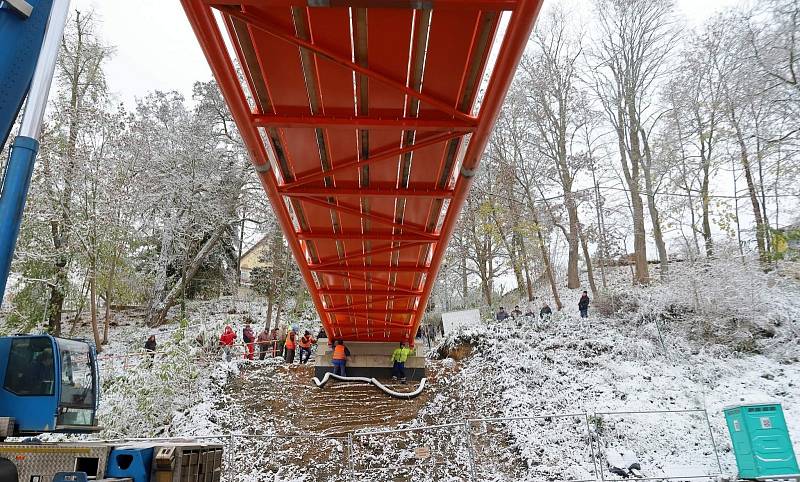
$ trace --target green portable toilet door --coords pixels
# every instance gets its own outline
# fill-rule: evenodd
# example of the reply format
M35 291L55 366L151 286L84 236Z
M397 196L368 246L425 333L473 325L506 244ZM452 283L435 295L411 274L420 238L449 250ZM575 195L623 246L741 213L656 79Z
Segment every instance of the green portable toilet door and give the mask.
M753 452L760 476L783 475L793 475L798 473L797 464L788 434L788 430L782 412L772 407L748 407L746 413L748 428L751 434Z
M741 408L727 413L728 427L732 442L740 478L741 477L751 478L757 476L757 470L755 458L751 449L750 438L747 432L741 412Z

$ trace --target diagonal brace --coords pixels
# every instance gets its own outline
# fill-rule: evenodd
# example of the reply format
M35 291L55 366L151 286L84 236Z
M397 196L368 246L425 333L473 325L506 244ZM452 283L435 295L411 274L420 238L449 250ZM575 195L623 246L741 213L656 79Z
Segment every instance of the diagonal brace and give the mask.
M264 19L249 15L243 12L236 7L227 5L214 5L218 10L242 21L261 31L300 48L303 48L319 56L372 79L401 91L406 94L434 107L455 118L470 122L476 122L475 118L458 110L449 103L410 88L405 83L394 79L387 75L370 68L362 66L350 60L339 55L331 50L316 44L310 41L304 40Z

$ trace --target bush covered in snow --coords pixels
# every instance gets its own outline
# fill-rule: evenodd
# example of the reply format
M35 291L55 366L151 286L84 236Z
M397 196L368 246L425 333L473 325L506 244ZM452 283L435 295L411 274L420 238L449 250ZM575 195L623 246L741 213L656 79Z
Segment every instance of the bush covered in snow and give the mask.
M710 259L673 263L668 277L643 287L611 287L595 299L591 307L602 315L637 324L655 324L657 328L682 334L695 341L723 344L739 352L758 353L767 349L775 356L786 361L798 360L800 355L798 320L800 320L800 286L795 279L785 277L776 272L765 272L758 262L731 255Z
M114 437L144 437L182 435L211 432L215 425L213 409L208 403L214 399L213 393L225 380L227 370L235 370L235 365L220 362L215 358L209 359L208 352L196 344L194 337L186 335L186 322L167 337L159 340L158 353L152 360L147 353L137 357L103 363L99 421L104 430L103 436ZM204 412L203 416L195 417L194 412Z

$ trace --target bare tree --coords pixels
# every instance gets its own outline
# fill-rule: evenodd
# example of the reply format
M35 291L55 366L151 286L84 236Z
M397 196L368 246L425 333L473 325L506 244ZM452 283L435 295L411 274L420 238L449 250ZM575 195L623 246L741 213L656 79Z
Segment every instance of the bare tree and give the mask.
M584 122L582 114L586 109L587 101L583 92L578 89L578 62L582 54L581 33L572 31L568 18L569 14L559 5L549 9L545 18L540 19L533 37L533 51L522 60L527 98L531 105L531 120L536 130L536 139L534 145L539 147L540 153L552 162L554 176L562 189L568 221L566 236L568 244L567 277L567 288L575 289L581 286L578 268L579 254L579 230L578 207L573 188L576 176L582 165L573 154L572 143L577 131L581 129Z
M641 181L645 181L655 241L664 274L667 268L667 253L658 219L654 188L647 177L650 170L647 159L647 137L655 120L651 111L652 93L665 69L666 59L676 38L671 18L673 7L672 1L650 0L597 0L596 5L599 23L599 33L593 52L596 62L593 72L593 84L616 134L621 166L628 190L632 209L634 238L634 254L636 282L649 283L643 201L641 197Z

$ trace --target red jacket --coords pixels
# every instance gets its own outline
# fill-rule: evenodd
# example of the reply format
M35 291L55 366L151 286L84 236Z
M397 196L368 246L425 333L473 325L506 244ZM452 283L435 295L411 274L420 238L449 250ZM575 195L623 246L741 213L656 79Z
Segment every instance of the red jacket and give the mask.
M236 334L230 326L226 326L223 333L220 337L220 344L227 346L232 346L237 336Z

